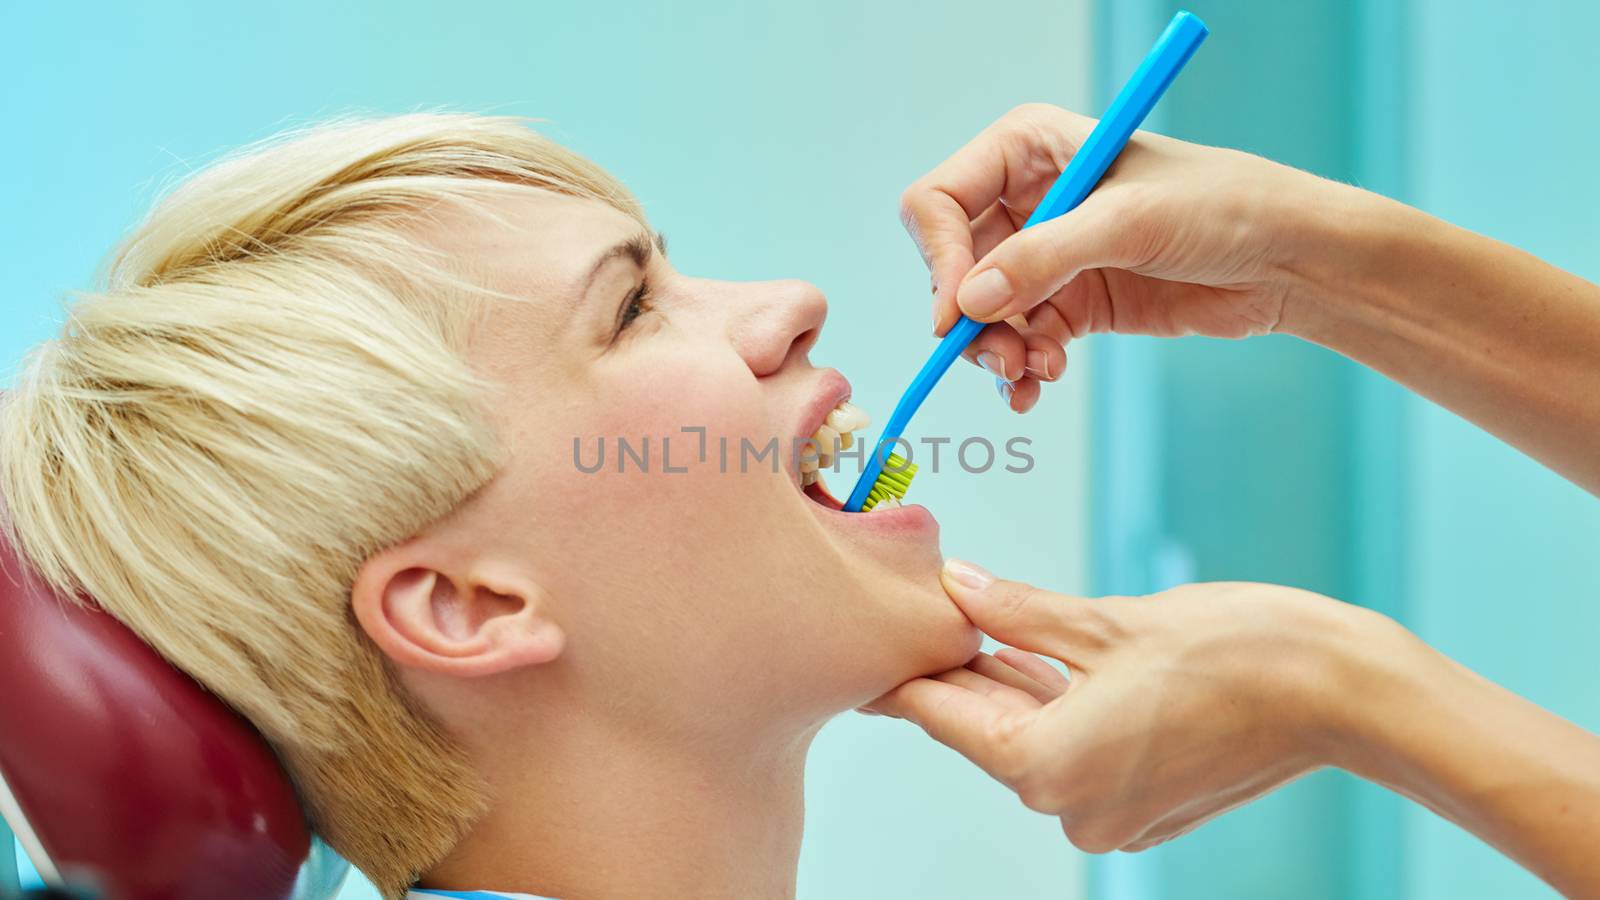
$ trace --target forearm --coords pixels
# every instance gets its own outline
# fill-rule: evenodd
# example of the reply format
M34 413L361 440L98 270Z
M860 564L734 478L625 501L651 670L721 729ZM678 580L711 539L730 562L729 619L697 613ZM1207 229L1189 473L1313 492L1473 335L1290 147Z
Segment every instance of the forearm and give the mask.
M1400 792L1468 830L1548 882L1568 897L1600 897L1600 855L1596 854L1595 836L1600 834L1600 738L1479 677L1404 634L1401 649L1367 665L1350 698L1334 763Z
M1283 327L1379 371L1469 419L1593 493L1600 494L1600 322L1600 287L1549 265L1520 250L1448 224L1409 207L1345 186L1322 182L1316 202L1303 204L1287 231L1285 264L1293 284Z

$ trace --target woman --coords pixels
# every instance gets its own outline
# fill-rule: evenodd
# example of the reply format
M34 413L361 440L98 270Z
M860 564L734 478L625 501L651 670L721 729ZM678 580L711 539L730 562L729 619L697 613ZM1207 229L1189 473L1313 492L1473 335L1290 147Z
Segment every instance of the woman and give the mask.
M676 273L632 196L600 169L505 118L419 115L327 126L256 148L199 174L157 208L115 259L108 288L73 302L61 336L40 348L0 416L0 485L19 547L62 592L86 591L170 660L251 718L285 761L315 828L392 898L433 890L489 890L559 897L790 897L802 825L802 768L810 740L823 722L916 676L962 664L976 652L978 634L939 588L937 524L919 507L848 516L808 481L817 462L794 444L815 437L827 454L861 423L844 378L807 360L827 312L823 295L805 282L722 283Z
M1365 363L1474 421L1595 494L1600 483L1600 288L1511 248L1377 196L1249 156L1141 133L1129 145L1098 189L1075 211L1032 229L1017 230L1094 122L1051 106L1014 110L904 194L904 218L934 273L936 334L948 328L959 310L990 325L968 354L996 376L1010 408L1024 412L1037 401L1041 383L1060 376L1067 342L1094 331L1237 338L1270 332L1297 334ZM972 564L952 560L945 568L945 587L974 623L999 640L1060 659L1076 672L1070 687L1053 668L1010 650L1000 656L1032 677L964 669L909 683L875 704L878 710L914 720L1013 787L1030 807L1058 816L1073 843L1093 851L1150 848L1317 767L1338 766L1399 791L1470 830L1570 896L1600 897L1600 739L1478 677L1433 651L1386 617L1303 591L1269 585L1191 584L1147 598L1076 599L997 579Z

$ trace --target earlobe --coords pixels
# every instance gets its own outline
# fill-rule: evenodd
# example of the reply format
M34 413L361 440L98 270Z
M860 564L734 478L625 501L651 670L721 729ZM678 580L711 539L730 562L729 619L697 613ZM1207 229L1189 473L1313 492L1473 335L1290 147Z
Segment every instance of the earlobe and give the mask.
M448 567L435 566L414 550L396 548L369 560L361 569L352 591L352 608L363 629L386 656L399 666L464 677L490 675L554 661L564 646L564 632L550 617L541 589L531 579L503 573L490 578L479 564L468 563L454 576Z

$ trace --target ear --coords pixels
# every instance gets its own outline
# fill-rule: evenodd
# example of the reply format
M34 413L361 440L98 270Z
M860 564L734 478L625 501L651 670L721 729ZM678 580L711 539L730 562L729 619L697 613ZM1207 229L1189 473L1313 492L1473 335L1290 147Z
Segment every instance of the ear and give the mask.
M368 560L359 571L352 592L352 608L364 632L398 666L460 677L479 677L550 662L559 656L564 645L564 632L548 615L543 593L531 578L508 571L496 572L482 561L444 562L442 555L417 543L390 549Z

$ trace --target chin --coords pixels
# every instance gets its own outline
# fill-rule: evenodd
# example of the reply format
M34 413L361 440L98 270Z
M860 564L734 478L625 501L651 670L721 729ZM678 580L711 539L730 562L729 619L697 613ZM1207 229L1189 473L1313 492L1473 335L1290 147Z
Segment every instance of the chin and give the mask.
M878 605L888 614L881 635L880 663L869 700L915 677L934 674L964 665L979 651L983 636L945 593L939 577L943 562L936 541L931 545L888 548L880 546L874 564L861 567L871 580L862 584L865 599Z
M939 545L937 521L922 506L908 505L894 511L896 516L913 523L913 528L887 529L874 536L873 550L904 586L906 624L897 640L909 651L907 664L896 684L914 677L940 672L963 665L977 653L982 641L982 634L947 595L940 580L944 557Z
M914 503L862 513L846 513L822 481L810 485L796 498L832 550L830 567L851 574L852 586L840 585L842 597L855 596L849 605L858 630L850 644L870 666L867 671L856 670L852 679L855 688L866 691L853 706L868 701L908 680L960 667L979 651L982 636L944 591L939 577L943 564L937 521L926 508Z
M931 580L931 590L937 593L938 602L930 604L918 631L917 645L909 649L915 650L915 661L900 682L919 676L933 674L963 665L979 651L984 636L946 595L938 578L938 568L934 568Z

